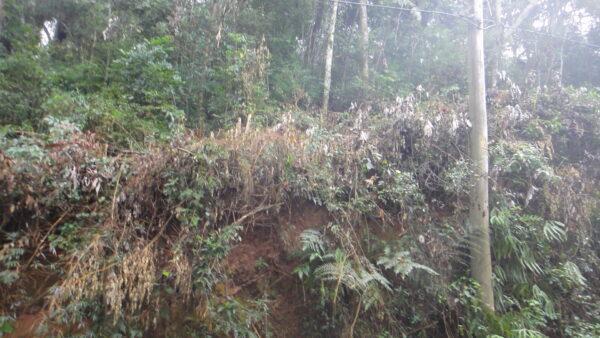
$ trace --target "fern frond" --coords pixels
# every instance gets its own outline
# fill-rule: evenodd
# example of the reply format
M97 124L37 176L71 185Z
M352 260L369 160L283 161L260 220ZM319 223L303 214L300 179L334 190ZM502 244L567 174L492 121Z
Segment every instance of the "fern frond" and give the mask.
M532 288L533 298L541 304L545 316L551 319L556 319L557 315L554 308L554 304L549 296L535 284Z
M373 282L383 287L389 291L391 291L391 284L379 271L371 262L365 259L365 262L361 262L363 269L360 270L359 274L361 277L361 284L367 288L369 284L373 283Z
M439 275L434 270L424 265L417 263L413 262L408 251L391 252L391 248L386 247L384 251L384 255L378 259L377 264L382 266L386 269L392 270L396 274L402 275L404 277L408 275L415 269L419 269L423 270L428 273L434 275Z
M314 253L318 253L320 254L324 252L325 244L322 233L320 231L312 229L304 230L300 235L300 240L302 244L302 250L305 252Z
M540 332L536 330L526 329L521 329L511 330L511 337L520 338L542 338L546 337L545 335Z
M566 240L566 232L564 229L564 224L560 222L556 221L549 221L544 223L543 227L543 231L544 235L547 240L552 241L562 242Z
M582 274L578 266L574 262L566 261L561 267L560 271L562 276L567 280L574 286L583 287L587 286L587 280Z

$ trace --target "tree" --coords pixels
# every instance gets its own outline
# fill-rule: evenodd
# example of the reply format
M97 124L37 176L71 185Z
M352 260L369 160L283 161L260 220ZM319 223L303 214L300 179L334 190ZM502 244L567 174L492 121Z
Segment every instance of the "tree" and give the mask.
M0 0L0 36L2 33L2 27L4 19L4 10L3 1L5 0Z
M495 36L492 49L489 60L489 82L490 88L497 88L498 79L498 75L501 67L502 59L502 55L505 43L504 35L505 33L504 27L501 23L502 17L502 0L494 0L493 3L493 13L492 11L493 18L496 23L495 32Z
M338 2L334 1L331 5L331 10L328 30L327 37L327 43L325 61L325 67L324 84L323 95L322 110L324 114L327 114L328 110L331 85L331 73L333 58L333 50L335 29L337 16Z
M512 24L506 28L502 20L503 11L502 0L495 0L493 8L493 16L496 23L496 37L490 59L490 88L497 88L499 70L500 71L503 66L503 56L504 50L511 37L527 18L529 18L534 11L539 5L541 0L530 0L527 5L519 14Z
M325 2L323 1L316 1L314 12L313 19L310 31L308 38L308 42L306 51L304 57L304 62L311 65L314 61L315 55L315 50L319 34L321 29L323 18L323 14Z
M473 278L480 284L483 302L490 310L494 309L490 244L489 231L488 180L488 139L485 85L485 72L483 42L483 0L473 0L473 18L475 22L469 29L468 53L469 57L469 114L472 125L470 137L471 156L475 169L475 174L470 196L471 201L469 214L471 262L471 266Z
M361 58L361 75L362 81L366 83L369 77L368 52L369 36L368 25L367 2L369 0L361 0L361 4L359 10L359 18L360 38L359 42L360 46Z

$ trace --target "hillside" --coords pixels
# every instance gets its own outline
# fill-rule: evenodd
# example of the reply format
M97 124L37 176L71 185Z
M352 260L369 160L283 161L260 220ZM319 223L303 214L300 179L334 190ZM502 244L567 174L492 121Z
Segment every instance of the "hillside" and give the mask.
M0 0L0 337L458 337L479 338L600 337L600 1L591 0Z
M498 315L487 314L478 304L475 285L464 277L469 266L464 227L467 209L468 161L465 157L465 135L468 129L461 103L449 103L440 98L420 99L410 95L389 105L386 115L358 111L330 122L318 122L305 112L290 113L273 128L254 128L251 123L206 138L184 133L168 144L153 144L140 151L114 151L96 135L53 121L45 135L7 131L2 152L3 229L12 237L2 250L3 309L17 313L15 326L22 335L36 325L50 333L75 334L93 330L103 336L116 329L123 334L183 335L294 336L339 332L361 336L426 334L475 335L538 331L552 336L562 332L588 334L597 329L598 295L598 159L598 93L559 89L533 98L524 95L509 103L499 101L492 116L492 231Z

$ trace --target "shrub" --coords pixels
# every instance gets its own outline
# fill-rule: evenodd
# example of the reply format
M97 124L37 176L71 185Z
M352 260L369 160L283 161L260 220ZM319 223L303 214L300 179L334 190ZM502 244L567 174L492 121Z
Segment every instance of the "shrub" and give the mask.
M13 124L30 123L34 125L45 115L42 106L50 92L47 75L41 62L41 56L28 53L16 53L4 58L0 58L0 124Z

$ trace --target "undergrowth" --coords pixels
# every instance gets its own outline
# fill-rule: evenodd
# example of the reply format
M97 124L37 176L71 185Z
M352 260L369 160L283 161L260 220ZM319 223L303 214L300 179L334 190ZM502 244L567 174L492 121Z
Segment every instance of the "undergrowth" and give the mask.
M2 131L0 158L0 199L2 207L0 265L0 334L12 332L20 315L37 312L44 316L38 331L50 335L92 333L124 335L267 336L304 334L311 336L450 336L489 337L589 336L600 335L598 281L598 181L599 155L598 94L568 89L533 97L519 97L522 106L495 101L492 111L491 217L496 313L489 313L478 300L478 285L468 278L468 259L464 226L467 213L470 167L465 151L468 126L463 102L409 95L371 110L358 109L323 121L304 112L288 112L274 128L255 128L250 119L230 130L203 138L180 130L163 140L141 137L144 148L122 142L120 131L100 122L98 135L87 124L52 115L40 122L48 132L40 134L10 127ZM164 98L137 91L134 83L128 85L139 104ZM137 60L137 48L123 55L122 67ZM298 308L292 315L275 311L281 303ZM257 252L248 267L235 262ZM327 216L310 224L311 214L319 211ZM287 223L280 220L292 214L297 216ZM292 249L285 248L291 232ZM571 130L573 121L583 130ZM300 323L287 327L280 322Z

